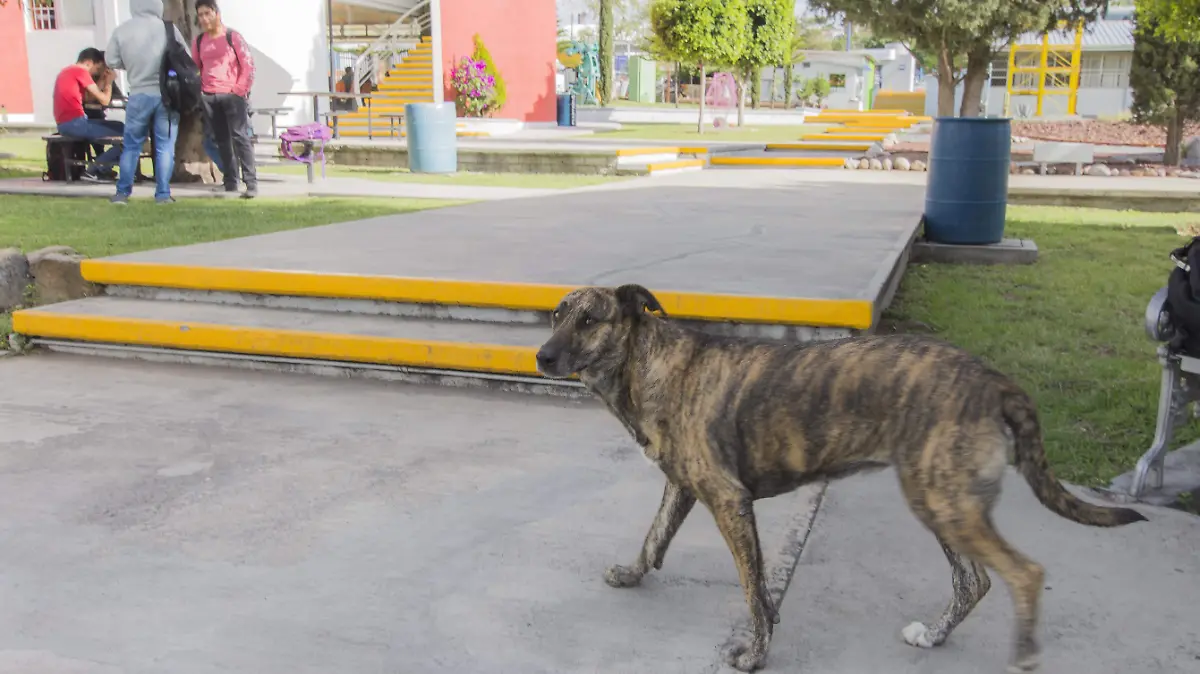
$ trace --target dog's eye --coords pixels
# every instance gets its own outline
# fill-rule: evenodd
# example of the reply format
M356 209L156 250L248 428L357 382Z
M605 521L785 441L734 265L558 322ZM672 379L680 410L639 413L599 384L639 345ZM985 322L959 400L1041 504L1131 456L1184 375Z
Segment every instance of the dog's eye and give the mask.
M594 324L595 322L593 318L589 316L587 318L586 316L584 322L585 326L590 326Z

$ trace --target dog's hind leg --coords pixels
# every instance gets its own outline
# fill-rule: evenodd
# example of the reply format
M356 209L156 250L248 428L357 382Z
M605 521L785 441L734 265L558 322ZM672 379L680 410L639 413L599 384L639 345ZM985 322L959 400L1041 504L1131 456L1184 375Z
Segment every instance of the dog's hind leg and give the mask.
M659 509L644 542L641 552L633 566L614 565L605 571L605 580L608 585L619 588L633 587L639 585L643 577L651 569L661 569L665 555L671 541L693 507L696 500L691 492L681 488L667 479Z
M702 499L712 512L717 525L733 555L753 623L753 634L750 644L736 643L727 649L724 654L727 664L741 671L748 672L758 669L764 664L774 626L779 620L778 613L766 588L763 557L753 509L753 499L748 491L723 488L715 494L703 494Z
M969 614L990 588L990 579L985 568L957 553L939 538L940 543L952 570L953 596L939 619L931 627L919 622L914 622L904 628L901 635L909 645L925 648L940 646L952 632Z

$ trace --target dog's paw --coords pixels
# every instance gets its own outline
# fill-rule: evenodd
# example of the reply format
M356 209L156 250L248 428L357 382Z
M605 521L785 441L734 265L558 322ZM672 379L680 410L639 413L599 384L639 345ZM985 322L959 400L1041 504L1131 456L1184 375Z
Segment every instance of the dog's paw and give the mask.
M765 662L766 656L763 650L755 648L753 641L748 642L735 642L728 646L724 653L724 660L730 666L742 672L752 672L762 667Z
M902 629L902 636L905 642L913 646L921 648L931 648L936 645L928 627L920 622L914 622Z
M1011 674L1025 674L1038 669L1040 662L1039 655L1035 654L1025 657L1009 665L1007 671Z
M604 577L605 582L610 586L616 588L628 588L640 585L643 574L632 568L619 565L610 566L605 572Z

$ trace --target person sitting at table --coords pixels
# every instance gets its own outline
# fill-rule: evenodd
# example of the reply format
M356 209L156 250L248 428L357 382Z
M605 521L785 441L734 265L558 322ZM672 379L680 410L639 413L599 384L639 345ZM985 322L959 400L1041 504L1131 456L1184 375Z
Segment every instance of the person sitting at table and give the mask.
M108 106L102 104L89 92L84 93L84 108L85 114L89 120L105 121ZM120 100L124 100L125 96L116 82L117 76L106 64L104 76L108 77L112 83L111 99L110 103ZM110 168L101 173L105 179L116 179L116 174ZM95 156L100 156L103 152L103 146L99 144L91 144Z
M104 53L92 46L80 52L75 63L64 68L55 79L53 94L53 112L58 133L64 136L90 140L124 135L124 123L115 121L90 119L84 109L84 95L88 94L103 107L112 101L112 85L115 74L106 68ZM123 146L118 142L98 156L82 173L81 178L95 183L101 180L101 167L106 167L110 170L119 160Z

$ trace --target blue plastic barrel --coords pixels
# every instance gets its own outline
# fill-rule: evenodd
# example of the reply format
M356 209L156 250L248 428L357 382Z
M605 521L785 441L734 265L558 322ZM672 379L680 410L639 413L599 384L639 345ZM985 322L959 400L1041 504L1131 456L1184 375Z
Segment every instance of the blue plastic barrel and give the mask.
M576 105L575 94L571 93L569 94L559 94L557 97L557 125L561 127L571 127L576 126Z
M1011 120L1007 118L962 118L940 117L935 120L929 156L924 225L926 239L934 243L969 245L995 244L1002 240L1005 226L1011 147Z
M451 101L441 103L410 103L405 105L405 116L406 138L410 171L417 173L453 173L457 171L457 121L455 105Z

